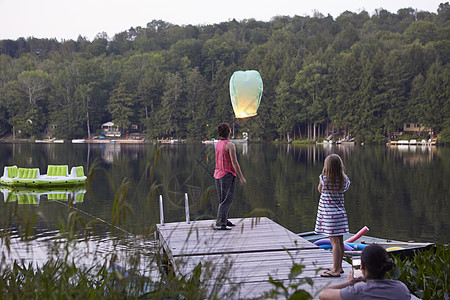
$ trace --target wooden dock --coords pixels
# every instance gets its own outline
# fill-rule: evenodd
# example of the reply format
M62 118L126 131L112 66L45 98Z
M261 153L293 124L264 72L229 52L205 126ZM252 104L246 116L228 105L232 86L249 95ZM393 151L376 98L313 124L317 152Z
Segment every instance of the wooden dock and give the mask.
M282 281L286 287L289 282L290 270L294 263L304 265L300 278L310 277L314 283L312 287L306 283L300 287L310 293L316 299L317 293L326 285L339 283L345 281L348 273L351 269L351 265L343 261L344 275L337 278L325 278L320 276L319 268L325 269L333 266L332 253L317 246L269 219L264 217L260 218L230 219L236 226L231 231L218 231L211 229L216 220L193 221L189 224L185 223L167 223L163 225L157 225L159 240L173 266L174 272L179 276L189 275L198 264L202 262L202 278L212 290L219 291L219 298L235 290L233 298L240 299L259 298L275 287L269 281L269 274L273 279Z

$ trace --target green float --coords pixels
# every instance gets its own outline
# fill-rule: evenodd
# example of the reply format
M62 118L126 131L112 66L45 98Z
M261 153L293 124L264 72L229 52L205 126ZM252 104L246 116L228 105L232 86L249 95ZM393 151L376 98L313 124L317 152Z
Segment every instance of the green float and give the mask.
M39 168L19 168L16 166L5 166L3 175L0 179L0 183L3 185L18 187L42 187L65 186L71 186L82 185L86 183L87 178L84 174L84 170L82 166L72 167L71 171L69 174L67 165L48 165L47 170L47 174L41 175Z

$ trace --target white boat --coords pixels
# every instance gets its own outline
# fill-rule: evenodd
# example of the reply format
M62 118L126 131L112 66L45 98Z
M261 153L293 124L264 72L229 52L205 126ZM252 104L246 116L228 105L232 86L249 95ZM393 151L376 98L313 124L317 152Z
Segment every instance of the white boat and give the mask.
M159 138L158 143L173 144L183 143L184 142L177 139L173 139L171 138L169 139L160 139Z
M214 144L218 142L218 140L214 139L210 139L212 140L203 140L202 143L207 144Z
M87 141L84 139L72 139L72 143L84 143Z
M51 139L45 139L43 140L37 140L34 142L39 143L53 143L53 140Z
M236 143L247 143L249 142L248 139L230 139L231 142Z
M350 145L355 145L355 138L350 138L352 139L342 139L337 141L337 144Z
M404 140L394 141L390 141L386 144L389 146L412 146L416 145L423 146L431 146L436 145L436 141L434 141L430 139L428 141L424 139L420 140L420 141L413 139L409 140Z
M248 139L230 139L230 141L236 144L244 143L248 143ZM202 143L207 144L216 144L219 140L212 139L210 140L206 140L202 141Z
M37 143L64 143L64 140L62 139L55 139L54 138L50 139L38 140L34 141Z

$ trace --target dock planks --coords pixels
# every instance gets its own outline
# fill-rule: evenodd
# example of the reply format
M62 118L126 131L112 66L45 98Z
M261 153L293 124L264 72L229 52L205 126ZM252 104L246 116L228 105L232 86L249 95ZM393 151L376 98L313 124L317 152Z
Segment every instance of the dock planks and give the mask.
M230 219L236 226L230 231L217 231L212 229L215 220L204 220L188 223L167 223L163 225L157 225L158 234L160 242L172 263L175 273L181 276L190 274L200 262L204 268L209 268L203 279L216 289L220 286L222 294L237 287L236 298L241 299L260 298L266 292L275 287L268 281L269 275L278 280L282 280L286 285L289 281L290 270L294 262L305 266L300 278L309 277L314 281L313 287L306 285L300 286L315 296L318 291L328 284L336 284L346 280L346 275L337 278L324 278L320 276L319 268L326 269L333 265L332 252L321 249L317 246L269 219L263 217L259 218ZM351 270L351 266L344 261L343 266L346 274ZM225 269L227 280L217 280L222 276Z

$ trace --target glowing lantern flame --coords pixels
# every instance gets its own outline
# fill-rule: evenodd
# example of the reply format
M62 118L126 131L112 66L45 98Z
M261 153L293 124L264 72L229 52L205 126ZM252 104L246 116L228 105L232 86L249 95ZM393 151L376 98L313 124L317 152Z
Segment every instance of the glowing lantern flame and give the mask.
M248 71L237 71L232 74L230 81L230 94L232 105L236 118L243 118L255 116L261 100L263 89L263 83L259 72L253 70Z

